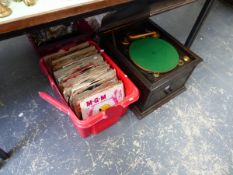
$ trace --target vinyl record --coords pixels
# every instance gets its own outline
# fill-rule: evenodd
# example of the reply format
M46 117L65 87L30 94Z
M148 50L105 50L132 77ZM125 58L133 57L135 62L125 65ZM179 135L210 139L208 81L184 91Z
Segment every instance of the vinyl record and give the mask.
M165 73L172 70L178 65L179 61L179 55L177 51L171 44L166 41L161 39L151 38L143 38L145 39L140 39L133 42L131 44L129 48L129 53L130 57L135 64L144 70L149 72L158 73Z

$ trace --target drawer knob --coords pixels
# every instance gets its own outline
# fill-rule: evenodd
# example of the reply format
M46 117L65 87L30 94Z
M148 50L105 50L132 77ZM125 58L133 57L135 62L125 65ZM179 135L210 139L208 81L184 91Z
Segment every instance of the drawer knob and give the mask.
M172 89L170 85L169 85L165 87L164 90L165 93L168 94L172 93L173 90Z

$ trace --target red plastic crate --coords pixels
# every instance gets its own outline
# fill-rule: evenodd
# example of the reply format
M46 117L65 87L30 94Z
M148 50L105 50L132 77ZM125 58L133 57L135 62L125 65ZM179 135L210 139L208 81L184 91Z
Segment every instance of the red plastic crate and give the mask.
M85 138L92 134L97 134L116 123L127 110L128 106L133 103L139 99L139 92L137 88L128 77L128 76L124 74L122 70L118 67L104 51L100 49L98 45L94 41L89 41L90 44L95 46L99 51L107 63L111 65L111 67L115 69L117 73L118 79L122 80L124 85L125 97L123 101L110 108L84 120L80 120L72 110L69 106L60 92L57 86L53 77L49 72L47 68L43 58L40 59L40 67L43 73L47 76L54 93L58 96L59 100L52 97L45 92L39 92L40 97L65 113L69 116L75 127L79 133L81 137ZM67 46L64 50L68 50Z

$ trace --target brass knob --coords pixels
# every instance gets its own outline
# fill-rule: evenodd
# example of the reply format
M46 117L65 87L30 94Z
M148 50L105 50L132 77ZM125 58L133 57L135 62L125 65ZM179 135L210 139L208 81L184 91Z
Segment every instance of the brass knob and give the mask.
M180 59L178 64L179 66L183 66L184 65L184 61Z
M158 71L157 73L153 73L153 75L155 78L159 78L160 77L160 73Z
M190 57L186 56L184 56L183 59L185 62L189 62L190 61Z

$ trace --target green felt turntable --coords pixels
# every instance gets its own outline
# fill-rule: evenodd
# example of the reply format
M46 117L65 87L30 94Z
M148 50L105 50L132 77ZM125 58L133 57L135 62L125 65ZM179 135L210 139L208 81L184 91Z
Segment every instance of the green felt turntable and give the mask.
M129 48L129 55L131 59L137 66L146 71L152 73L165 73L170 71L174 69L179 63L179 55L176 49L171 44L166 41L162 39L156 38L142 38L144 39L139 39L132 42Z

